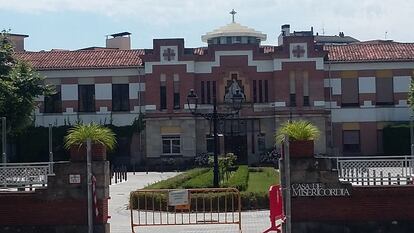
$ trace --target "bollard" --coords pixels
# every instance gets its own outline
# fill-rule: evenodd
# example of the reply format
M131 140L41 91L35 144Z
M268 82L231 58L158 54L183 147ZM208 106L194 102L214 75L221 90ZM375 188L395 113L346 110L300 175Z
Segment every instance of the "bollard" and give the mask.
M280 185L274 185L269 188L269 197L270 217L270 221L271 227L266 230L262 233L272 232L271 231L281 232L281 224L277 225L275 221L280 220L284 221L285 217L283 211L283 205L282 190Z

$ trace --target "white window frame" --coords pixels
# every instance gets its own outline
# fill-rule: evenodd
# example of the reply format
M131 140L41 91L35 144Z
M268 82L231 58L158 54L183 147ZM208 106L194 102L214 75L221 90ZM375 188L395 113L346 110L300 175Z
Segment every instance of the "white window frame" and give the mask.
M179 135L162 135L161 140L161 144L162 154L165 155L180 155L182 151L182 143L181 136ZM179 144L179 152L173 152L173 141L177 141L178 138ZM171 152L164 152L164 141L169 141L169 145L170 147L169 151Z

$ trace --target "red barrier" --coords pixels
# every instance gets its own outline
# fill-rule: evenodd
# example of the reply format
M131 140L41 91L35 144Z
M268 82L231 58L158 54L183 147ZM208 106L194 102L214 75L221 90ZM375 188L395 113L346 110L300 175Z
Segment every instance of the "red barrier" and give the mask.
M283 205L282 190L280 185L274 185L269 188L269 197L270 215L270 219L271 227L262 233L266 233L272 231L281 232L281 224L276 224L277 219L278 220L282 220L283 223L285 216L283 212Z

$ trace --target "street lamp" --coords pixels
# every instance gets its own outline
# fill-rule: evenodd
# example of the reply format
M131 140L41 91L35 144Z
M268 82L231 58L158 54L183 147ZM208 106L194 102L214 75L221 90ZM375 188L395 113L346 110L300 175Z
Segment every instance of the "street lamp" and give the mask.
M230 99L233 112L229 113L217 113L217 100L215 96L213 96L213 113L203 113L197 112L198 104L198 97L192 88L187 96L187 101L188 107L194 116L200 116L208 120L213 122L213 127L214 149L214 163L213 174L214 172L213 183L214 187L219 187L219 180L218 157L218 121L234 115L238 113L241 108L243 103L245 99L244 95L239 88L229 88L229 94L231 95Z

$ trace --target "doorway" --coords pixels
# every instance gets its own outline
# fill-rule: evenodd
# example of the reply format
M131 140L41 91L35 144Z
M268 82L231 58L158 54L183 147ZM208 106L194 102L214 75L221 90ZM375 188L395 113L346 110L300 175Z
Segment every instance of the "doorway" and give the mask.
M248 162L248 158L247 154L248 150L247 145L247 136L245 135L243 136L225 136L224 139L224 145L225 153L234 153L237 157L237 163L240 164L247 164Z

